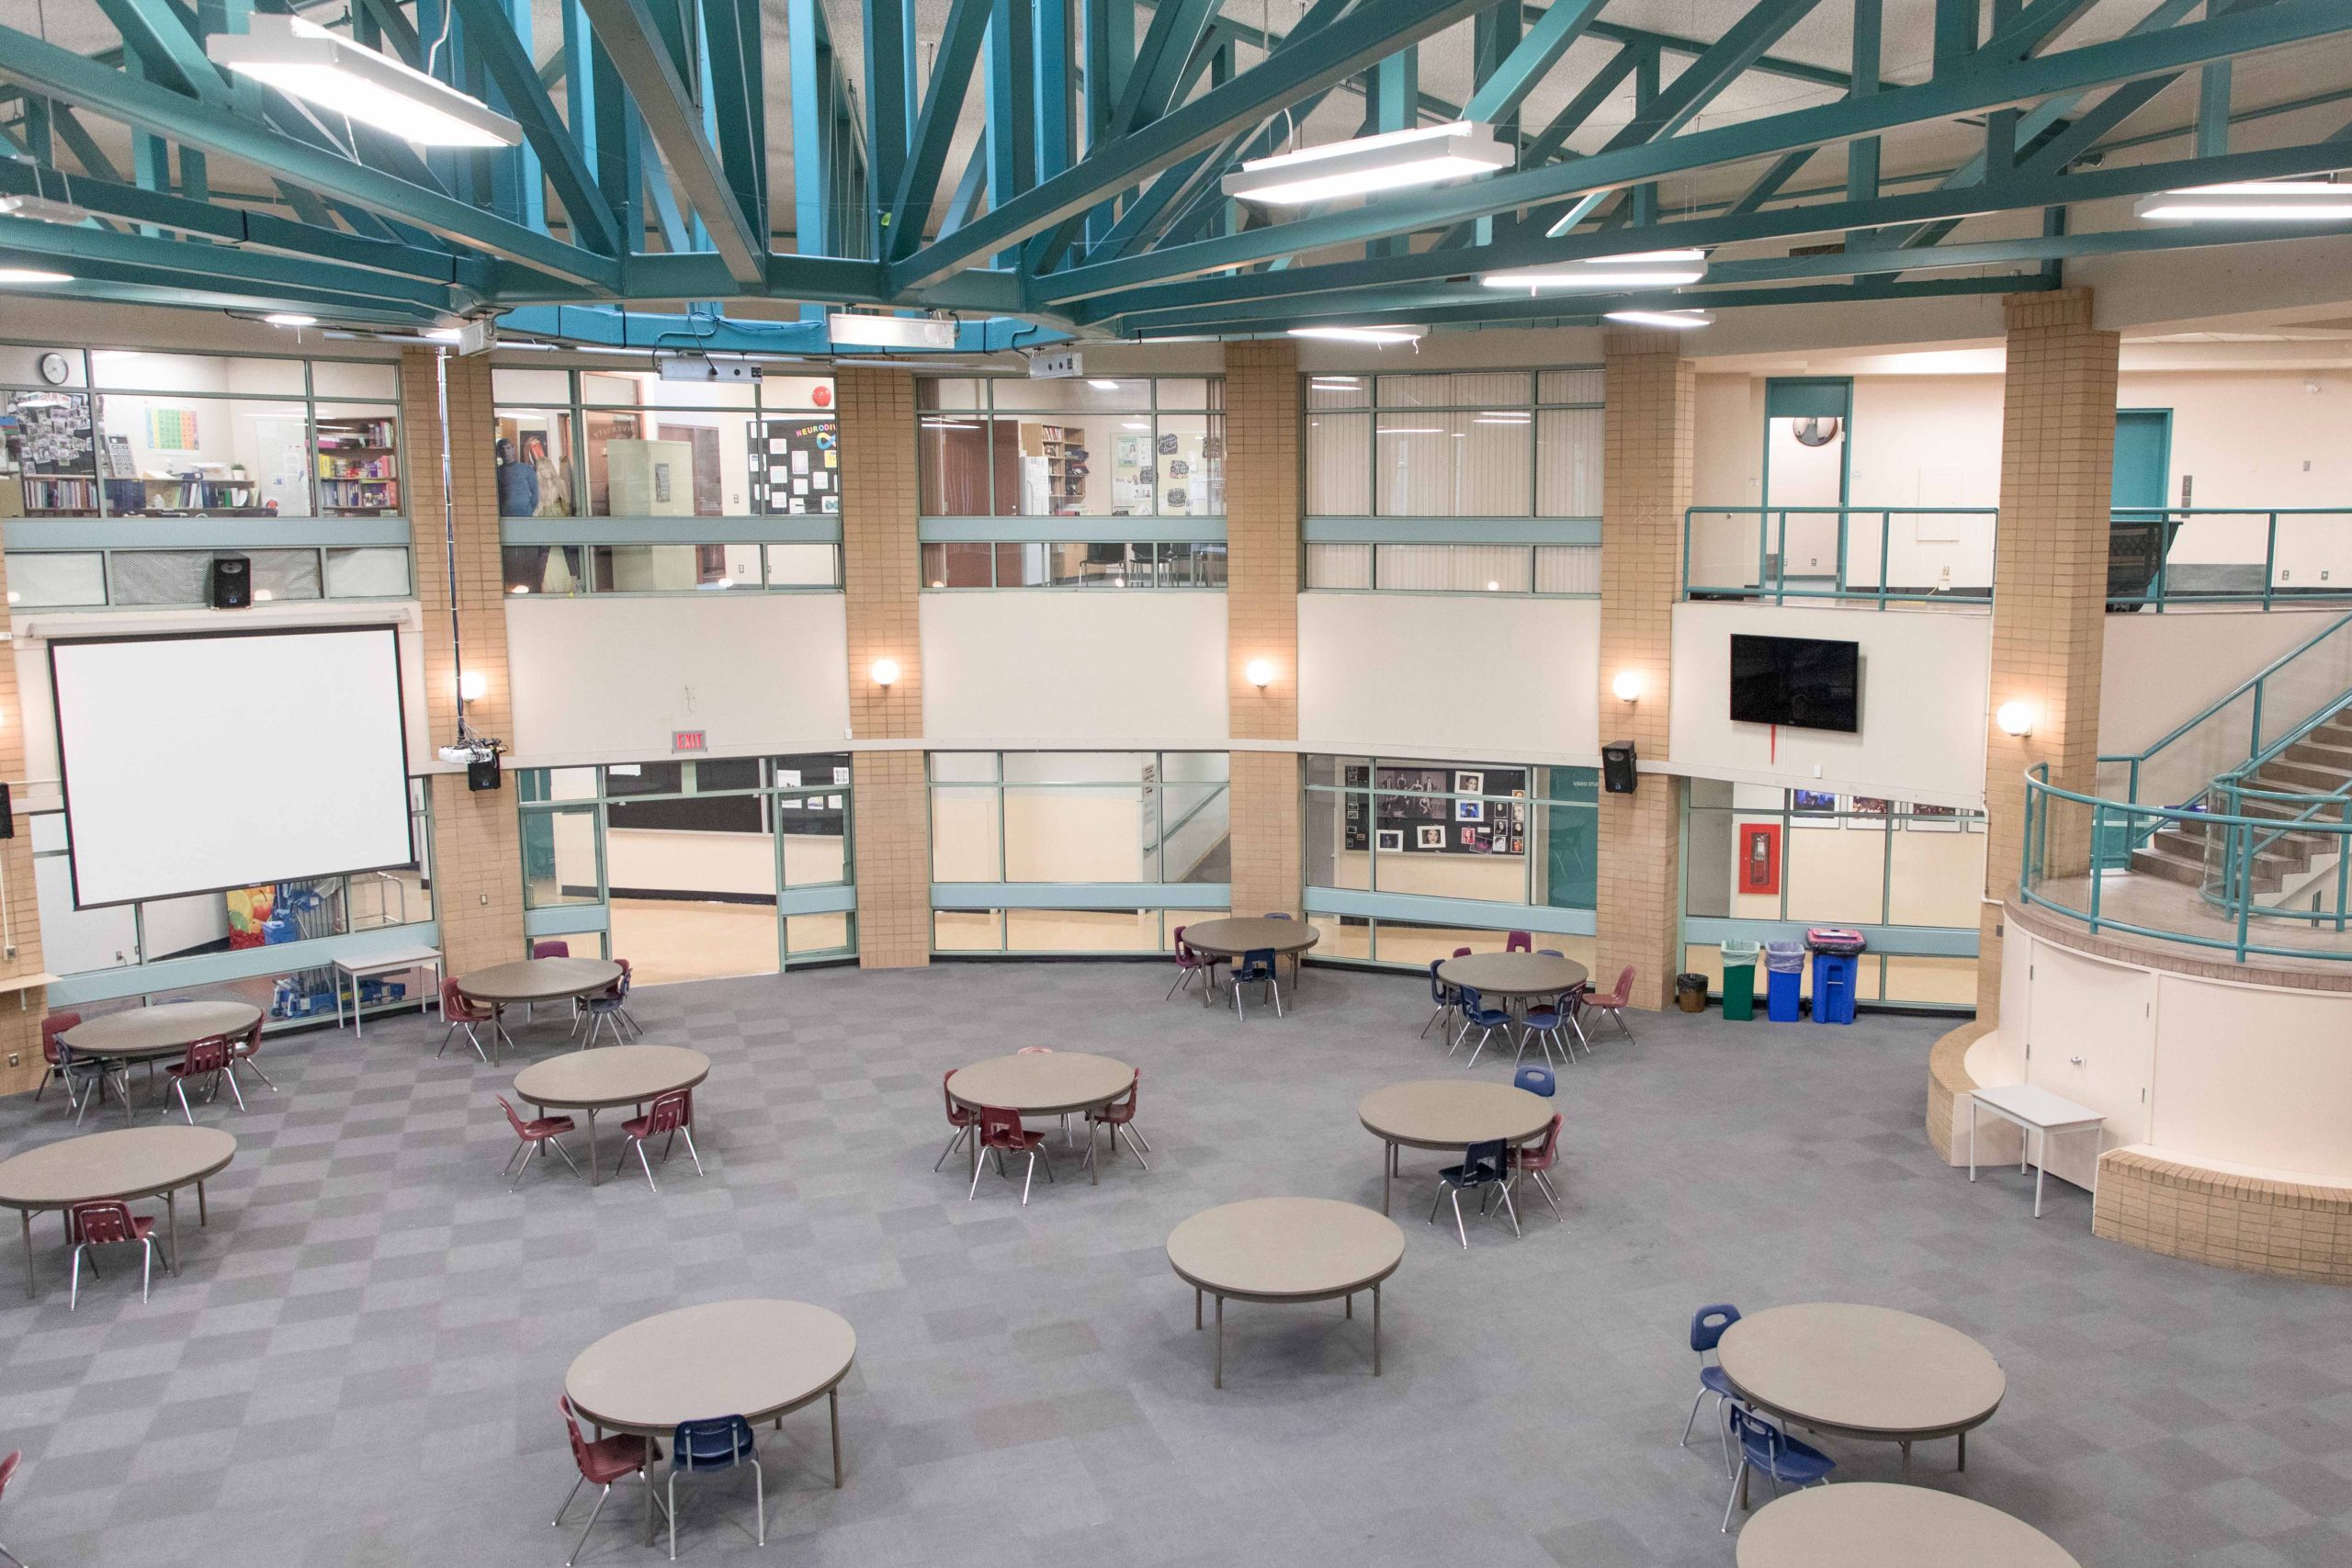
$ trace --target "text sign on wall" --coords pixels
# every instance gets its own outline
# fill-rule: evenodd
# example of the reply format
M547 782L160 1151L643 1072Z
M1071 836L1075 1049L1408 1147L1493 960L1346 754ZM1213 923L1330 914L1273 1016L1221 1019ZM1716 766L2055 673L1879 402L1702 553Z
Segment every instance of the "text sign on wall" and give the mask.
M698 729L673 731L673 753L701 753L707 750L707 732Z

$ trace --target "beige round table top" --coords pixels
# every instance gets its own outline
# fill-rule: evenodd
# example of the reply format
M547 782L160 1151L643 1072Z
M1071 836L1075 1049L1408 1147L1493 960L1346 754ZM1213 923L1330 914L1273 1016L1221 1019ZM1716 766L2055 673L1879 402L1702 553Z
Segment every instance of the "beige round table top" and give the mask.
M121 1010L92 1018L63 1032L61 1040L77 1053L126 1060L180 1055L193 1042L212 1037L243 1035L263 1018L259 1009L243 1002L223 1000L178 1002Z
M560 1000L608 988L622 975L619 964L608 960L571 957L520 960L469 973L457 978L459 992L479 1001L504 1004Z
M1317 928L1303 921L1261 918L1226 918L1187 924L1182 940L1196 950L1221 955L1236 955L1266 949L1280 953L1302 953L1319 942L1320 933Z
M1585 965L1565 958L1527 952L1481 953L1445 960L1438 967L1439 979L1487 995L1516 997L1560 994L1586 983L1590 976Z
M1136 1077L1134 1067L1114 1058L1087 1053L1053 1051L991 1057L953 1073L945 1082L948 1095L967 1108L996 1107L1038 1117L1102 1106L1125 1094Z
M1806 1488L1785 1495L1758 1511L1743 1528L1736 1550L1738 1568L2080 1568L2075 1559L2038 1529L1982 1503L1927 1487L1871 1483L1852 1483Z
M146 1197L209 1178L230 1163L238 1145L233 1135L214 1127L161 1124L97 1133L37 1147L0 1163L0 1206L27 1210L64 1208L82 1201Z
M1366 1129L1388 1142L1419 1148L1454 1150L1498 1139L1515 1144L1531 1140L1547 1130L1554 1113L1551 1101L1510 1085L1461 1078L1407 1080L1368 1092L1359 1102L1359 1120Z
M1807 1426L1848 1435L1898 1440L1956 1433L1983 1422L1996 1411L2006 1391L2006 1374L1989 1351L1965 1334L1931 1319L1883 1307L1848 1303L1804 1303L1772 1308L1741 1319L1724 1334L1717 1349L1724 1372L1749 1402Z
M1268 1301L1314 1301L1363 1291L1395 1272L1401 1260L1405 1240L1401 1229L1389 1218L1356 1204L1317 1198L1273 1197L1238 1201L1205 1210L1182 1222L1170 1234L1166 1247L1173 1270L1188 1282L1216 1294Z
M565 1391L579 1415L610 1431L666 1436L681 1422L741 1414L755 1424L796 1408L833 1389L849 1371L856 1350L855 1334L844 1318L821 1307L784 1299L731 1300L679 1309L641 1319L596 1341L575 1359L566 1373Z
M664 1093L696 1087L706 1079L712 1065L706 1054L688 1048L659 1045L622 1044L563 1055L526 1067L514 1077L515 1096L542 1108L596 1109L645 1103Z

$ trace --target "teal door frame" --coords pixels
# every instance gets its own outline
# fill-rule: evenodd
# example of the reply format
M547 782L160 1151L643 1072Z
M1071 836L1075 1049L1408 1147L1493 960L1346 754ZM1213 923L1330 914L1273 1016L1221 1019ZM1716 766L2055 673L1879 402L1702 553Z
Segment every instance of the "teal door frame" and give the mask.
M1758 503L1765 509L1758 528L1768 532L1770 525L1770 425L1774 418L1834 417L1841 421L1838 507L1850 506L1850 475L1853 446L1852 379L1848 377L1795 377L1767 378L1762 461L1760 465ZM1846 518L1839 517L1837 554L1832 581L1842 587L1845 581L1847 560ZM1782 525L1777 579L1784 582L1789 576L1785 547L1786 525ZM1759 536L1759 555L1770 553L1763 548L1765 538Z

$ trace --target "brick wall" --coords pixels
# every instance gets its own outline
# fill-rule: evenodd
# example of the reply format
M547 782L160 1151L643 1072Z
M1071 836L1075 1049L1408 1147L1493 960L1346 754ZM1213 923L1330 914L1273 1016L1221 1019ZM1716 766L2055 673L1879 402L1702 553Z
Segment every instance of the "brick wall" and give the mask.
M1297 610L1301 552L1300 382L1295 344L1285 341L1230 344L1226 351L1225 423L1228 543L1227 590L1229 729L1234 739L1292 743L1297 737ZM1302 912L1300 761L1294 751L1250 750L1231 754L1232 903L1237 913ZM1274 679L1261 691L1245 673L1251 660L1269 661Z
M1644 760L1668 757L1672 609L1679 592L1683 516L1692 491L1696 376L1671 331L1611 332L1605 336L1604 468L1599 694L1602 742L1631 739ZM1679 970L1679 827L1682 780L1645 774L1634 795L1600 795L1595 983L1610 989L1624 964L1634 966L1634 1005L1656 1009L1669 1005L1673 973ZM1625 670L1643 681L1641 700L1630 706L1615 696L1611 683Z
M42 973L43 958L24 783L28 773L21 705L13 649L0 648L0 778L11 784L14 837L0 840L0 897L5 899L8 947L0 945L0 979ZM38 1028L46 1010L44 988L37 986L0 996L0 1094L28 1091L38 1086L43 1070ZM6 592L5 558L0 557L0 593ZM17 1058L15 1066L6 1065L10 1055Z
M922 728L917 451L914 377L907 371L843 367L834 378L841 425L841 487L852 743L921 739ZM931 947L928 808L922 752L860 747L854 753L858 943L862 967L897 967L927 964ZM899 677L887 690L873 682L871 666L883 658L898 663Z

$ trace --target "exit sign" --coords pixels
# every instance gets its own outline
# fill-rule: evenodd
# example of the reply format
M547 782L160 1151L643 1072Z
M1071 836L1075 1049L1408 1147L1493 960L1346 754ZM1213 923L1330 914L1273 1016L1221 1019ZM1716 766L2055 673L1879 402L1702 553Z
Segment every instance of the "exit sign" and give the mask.
M707 750L707 733L699 729L673 731L673 753L701 753Z

